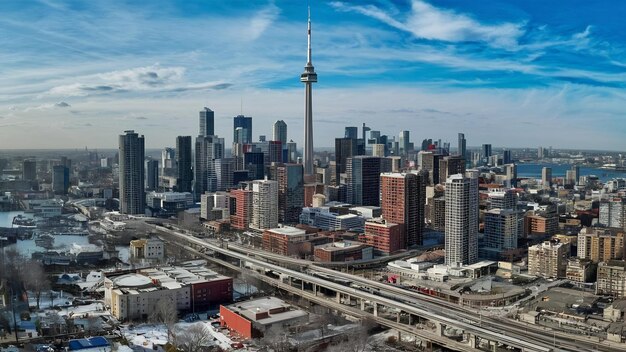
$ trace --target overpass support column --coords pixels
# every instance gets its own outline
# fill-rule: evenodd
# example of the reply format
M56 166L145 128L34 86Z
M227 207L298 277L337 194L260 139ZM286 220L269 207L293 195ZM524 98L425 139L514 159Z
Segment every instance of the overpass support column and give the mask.
M365 309L365 299L361 298L360 303L361 311L364 311Z
M317 296L317 286L314 282L312 285L313 291L313 295L316 296Z
M305 284L304 280L301 280L301 290L304 291L305 289Z
M497 352L497 344L498 346L497 342L491 342L490 340L489 344L490 342L490 348L492 352Z
M477 349L479 344L477 342L477 337L473 334L469 334L469 344L470 348L475 349Z
M395 322L400 323L401 317L401 311L398 311L397 314L397 321Z
M373 312L374 316L378 317L378 304L377 302L373 302L373 309L374 307Z
M341 294L342 293L338 292L336 294L336 302L340 304L341 304Z
M443 331L442 324L438 322L434 322L435 324L435 332L437 336L443 336Z

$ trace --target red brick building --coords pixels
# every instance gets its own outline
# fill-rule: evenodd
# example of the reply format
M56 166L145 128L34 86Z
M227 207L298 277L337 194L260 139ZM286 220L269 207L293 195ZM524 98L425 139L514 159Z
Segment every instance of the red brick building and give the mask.
M273 327L286 330L291 326L307 325L309 317L307 313L294 307L275 297L266 297L248 301L240 302L227 306L220 306L220 322L221 326L226 327L239 336L249 339L262 337L264 332Z
M191 283L191 303L194 311L201 311L210 309L220 303L227 303L233 301L233 280L232 278L219 275L210 281Z
M242 230L248 229L252 215L252 199L253 193L249 190L240 189L230 190L231 199L230 200L230 213L231 227L235 229Z
M402 249L406 249L405 232L402 225L388 222L382 219L373 219L365 222L365 233L359 236L359 240L364 243L373 247L375 251L379 252L386 255L396 252Z
M380 197L382 212L382 218L389 222L402 225L405 232L406 246L421 245L423 234L425 218L425 189L427 180L427 176L422 173L382 173L380 177Z
M294 227L284 226L284 227L266 230L263 234L263 250L286 256L292 256L305 257L313 254L315 246L327 243L332 241L332 237L321 236L317 231L313 232L303 229Z
M342 242L335 242L322 245L316 246L314 252L315 261L326 262L345 262L369 259L373 259L373 247L359 242L340 241Z

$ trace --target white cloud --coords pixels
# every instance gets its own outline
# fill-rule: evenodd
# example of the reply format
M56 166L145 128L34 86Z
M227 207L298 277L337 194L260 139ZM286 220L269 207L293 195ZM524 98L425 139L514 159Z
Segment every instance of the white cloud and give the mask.
M162 67L157 64L155 65L130 69L83 76L76 79L79 82L68 84L58 85L48 90L43 96L57 96L68 97L83 96L121 92L180 92L190 90L199 90L222 89L230 87L231 83L221 82L212 82L196 83L192 84L185 81L185 68L181 67Z
M334 2L330 5L339 10L356 12L379 20L393 27L410 33L418 38L430 40L438 40L450 42L483 42L493 47L509 49L513 49L517 47L519 39L525 32L523 23L484 24L465 14L457 13L451 10L441 9L420 0L412 0L411 11L403 21L395 19L389 12L372 5L362 6L349 5L342 2Z
M251 18L249 26L249 30L248 35L250 40L255 40L261 36L266 30L278 17L280 13L280 9L272 2L266 7L258 12Z

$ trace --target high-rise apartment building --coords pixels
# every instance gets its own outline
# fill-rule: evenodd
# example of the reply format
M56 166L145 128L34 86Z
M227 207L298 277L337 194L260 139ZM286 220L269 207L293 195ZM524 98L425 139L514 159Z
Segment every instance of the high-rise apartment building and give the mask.
M478 171L470 170L464 174L450 175L446 181L445 188L445 250L446 254L445 259L445 263L449 265L454 265L458 263L466 265L475 263L478 258L478 231L479 209L478 178Z
M248 229L252 220L253 206L253 192L249 189L241 188L239 189L235 189L230 191L231 198L229 203L230 207L230 211L231 227L238 230L244 230Z
M577 256L581 259L588 259L595 263L604 262L626 258L626 244L624 231L622 229L608 228L584 228L578 233L577 250Z
M176 192L191 192L192 190L193 175L192 164L192 136L178 136L176 140L176 155L177 177L177 183Z
M599 263L597 270L596 294L601 295L611 295L618 298L626 298L626 262L622 261L611 261L607 263Z
M260 230L270 229L278 227L278 182L271 180L256 180L249 183L252 191L252 217L250 227Z
M485 245L489 248L499 250L507 250L517 248L518 236L519 238L521 231L520 220L520 215L517 211L510 209L492 209L484 213L484 225Z
M153 191L158 189L159 181L159 164L158 160L151 159L146 162L146 175L145 186L146 190Z
M252 131L252 117L247 117L242 115L238 115L233 118L233 133L234 131L233 139L233 143L244 144L249 144L253 142Z
M380 188L380 172L391 172L391 160L387 158L382 158L367 156L357 156L347 159L346 175L347 193L348 202L357 205L362 205L379 206L380 202L379 194Z
M215 136L214 125L214 111L206 107L203 108L205 109L199 112L199 131L200 131L199 135L204 137L209 136Z
M300 164L284 164L276 167L276 181L278 181L278 194L279 222L287 224L298 224L300 214L304 205L304 189L303 166Z
M281 142L282 145L285 146L287 142L287 124L282 120L277 120L273 125L273 141L277 141Z
M125 134L119 136L119 188L120 212L123 214L144 214L145 210L144 176L145 172L144 162L145 156L145 146L144 137L139 135L131 130L127 130Z
M389 222L398 224L402 226L405 233L406 246L422 245L425 216L424 209L427 177L424 172L420 173L382 173L380 176L380 198L382 210L382 217Z
M488 206L489 210L494 209L508 209L512 210L517 209L517 202L518 196L514 189L497 189L491 191L487 193L488 201Z
M598 223L604 226L614 228L626 229L626 197L610 197L610 198L601 200L599 207L599 216Z
M565 278L566 274L567 262L570 256L570 247L569 243L565 243L549 241L544 241L543 243L532 246L528 248L528 273L531 275L547 278Z
M62 195L66 194L69 187L69 168L63 165L56 165L53 167L52 180L52 189L55 194Z
M552 169L549 167L543 167L542 170L542 185L544 189L550 189L552 185Z

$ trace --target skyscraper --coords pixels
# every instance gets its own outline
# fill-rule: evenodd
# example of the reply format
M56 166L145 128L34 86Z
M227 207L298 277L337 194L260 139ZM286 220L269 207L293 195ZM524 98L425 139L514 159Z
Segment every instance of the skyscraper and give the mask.
M224 158L224 139L212 135L210 136L197 136L195 144L194 193L196 201L200 199L200 195L206 191L213 192L217 191L217 179L214 167L214 160Z
M144 137L139 135L131 130L127 130L125 134L119 136L119 188L120 212L123 214L143 214L145 210L144 180L145 170L144 164L145 152L145 146Z
M304 189L303 168L301 164L285 164L277 167L276 178L278 182L279 212L279 220L281 223L292 224L298 223L300 214L304 205Z
M231 158L222 158L213 160L214 164L214 168L216 177L216 184L215 186L217 191L226 191L233 187L234 183L233 178L234 173L236 164L235 159Z
M409 152L410 138L410 132L406 130L405 131L401 131L399 135L399 141L400 153L401 155L405 155Z
M158 189L159 173L159 165L158 160L151 159L146 162L146 177L145 184L146 190L152 191Z
M457 151L458 155L465 157L466 157L466 140L464 134L465 133L458 133L458 142Z
M208 107L204 107L204 110L199 112L199 124L200 136L211 136L215 135L214 130L214 112L210 109Z
M459 262L465 265L476 263L478 256L478 231L479 209L478 180L478 172L470 170L464 174L458 174L449 176L446 182L445 193L445 263L448 265L454 265Z
M161 171L161 176L176 176L177 169L176 166L176 149L169 147L167 147L162 150L161 155L161 165L160 163Z
M427 176L425 172L417 173L382 173L380 176L380 195L382 211L382 217L389 222L402 225L405 235L405 247L409 247L415 245L421 245L423 240L422 235L423 235L425 214L424 210Z
M463 174L465 171L465 159L460 155L455 155L453 156L446 156L439 160L439 169L438 167L439 174L439 178L438 182L444 185L449 175L459 174Z
M350 126L349 127L345 127L345 138L358 139L358 127Z
M492 145L490 144L483 144L482 147L482 155L483 159L487 159L492 156Z
M234 132L233 143L248 144L252 143L252 117L247 117L242 115L238 115L233 118L233 130Z
M391 172L391 159L368 156L356 156L347 159L346 175L347 177L347 201L355 205L379 206L380 202L380 172Z
M22 165L22 176L23 180L30 181L36 181L37 179L36 161L31 159L27 159L29 160L23 160Z
M506 165L506 164L510 164L512 161L511 155L511 151L509 150L504 150L503 153L502 163Z
M192 140L191 136L178 136L176 140L177 180L177 192L191 192L192 190L193 173L192 166Z
M52 188L54 193L61 195L66 194L69 186L69 168L63 165L53 165L52 182Z
M346 172L347 159L357 155L357 146L356 139L350 138L335 138L335 150L336 172L336 180L339 180L340 174Z
M310 8L309 10L307 35L308 37L308 43L307 62L300 79L305 85L305 118L304 124L305 128L304 133L304 173L305 177L312 177L314 173L313 162L313 127L312 104L312 83L317 82L317 75L314 70L311 56L311 31Z
M550 189L552 185L552 169L549 167L543 167L542 170L542 185L544 189Z
M277 120L273 125L273 141L280 141L283 146L285 146L287 142L287 124L282 120Z

